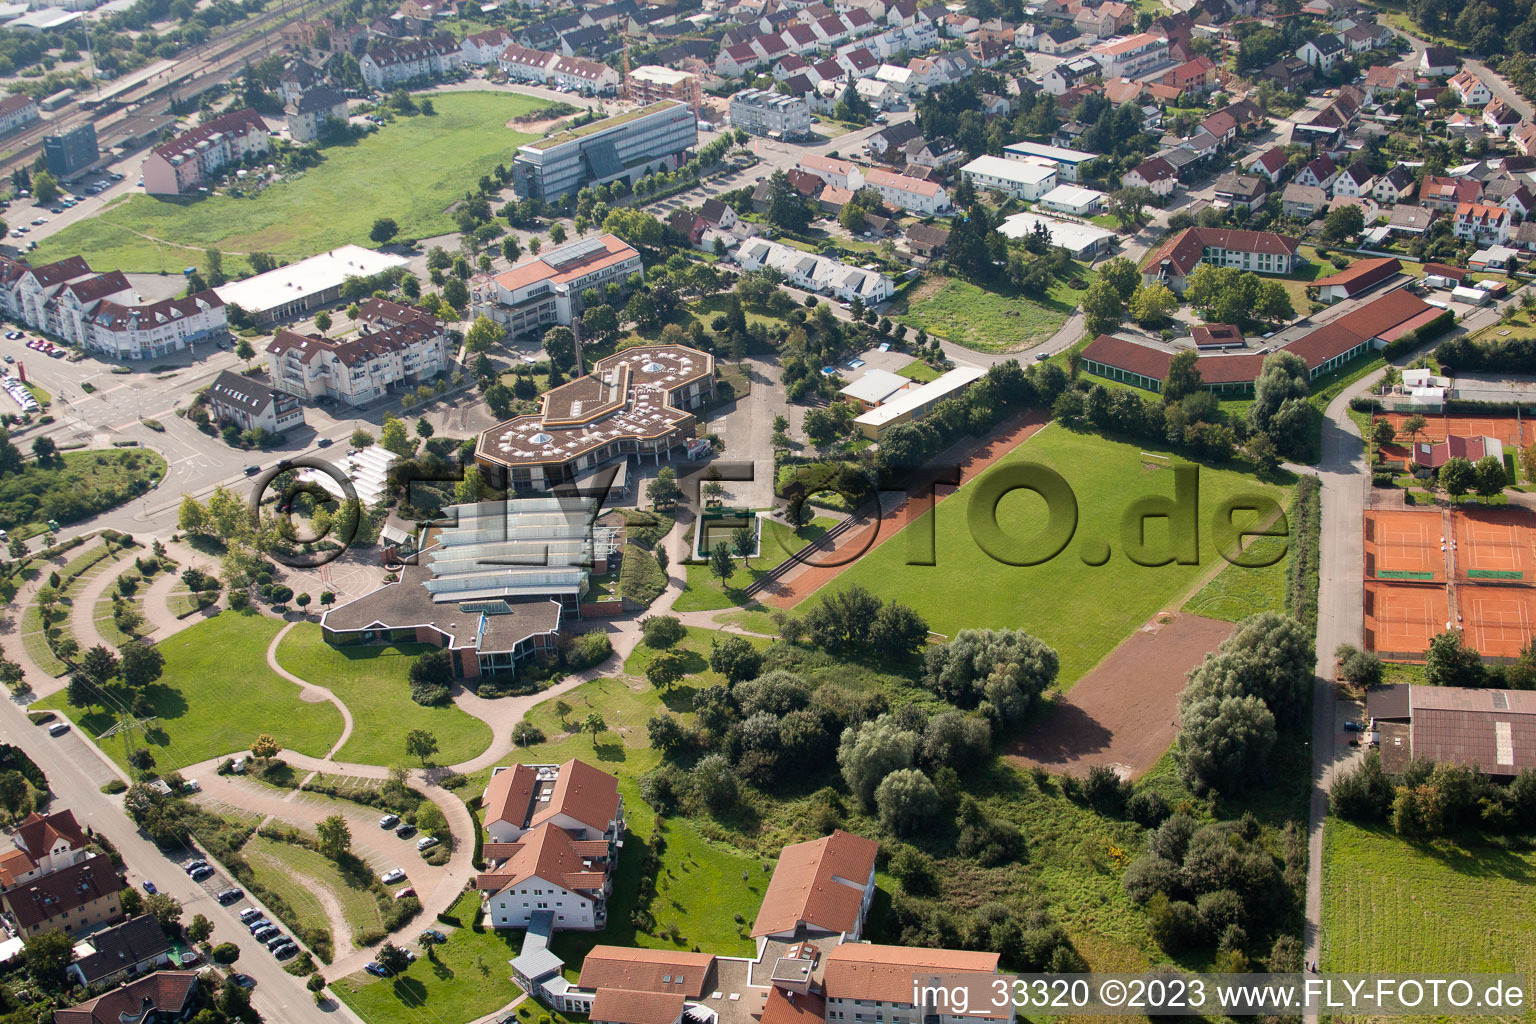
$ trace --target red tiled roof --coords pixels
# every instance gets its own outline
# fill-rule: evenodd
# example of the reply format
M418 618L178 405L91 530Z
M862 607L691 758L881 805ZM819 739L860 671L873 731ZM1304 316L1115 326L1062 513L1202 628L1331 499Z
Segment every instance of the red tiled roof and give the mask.
M1172 357L1170 353L1108 335L1101 334L1082 351L1082 358L1160 381L1166 379Z
M573 759L561 765L549 803L534 813L531 824L535 826L563 814L602 834L618 818L619 802L616 777L577 759Z
M682 1015L685 1001L681 994L642 992L607 988L598 990L594 998L589 1016L592 1021L602 1024L672 1024Z
M179 1019L196 989L198 980L197 972L160 971L121 986L73 1007L54 1011L54 1024L116 1024L145 1017L170 1020Z
M998 953L855 943L842 943L827 954L824 963L824 987L828 998L911 1003L914 978L935 973L954 974L988 974L996 972L999 959ZM1011 1017L1011 1011L985 1006L963 1016L986 1018Z
M545 824L529 831L517 842L506 846L515 848L506 861L476 878L476 888L483 891L498 892L536 878L576 892L590 893L602 888L606 878L605 872L592 869L592 861L577 852L571 834L557 826Z
M694 999L702 996L715 960L713 954L600 945L593 948L583 960L579 980L580 987L592 990L611 988L626 990L674 994Z
M1363 259L1328 277L1318 279L1313 283L1317 287L1344 287L1347 296L1352 296L1401 272L1401 262L1395 257L1379 258Z
M25 818L16 829L16 839L19 845L25 848L33 858L37 858L47 854L58 841L63 840L73 849L84 848L87 844L87 838L70 810L65 809L45 816L34 811Z
M752 930L753 937L794 931L801 923L832 932L849 933L857 926L862 905L863 888L874 865L878 845L875 841L840 830L822 839L785 847L781 852Z
M1268 232L1233 229L1190 227L1164 243L1147 267L1154 273L1165 260L1169 261L1171 270L1178 276L1187 276L1200 262L1207 247L1245 252L1295 256L1299 243L1297 239Z

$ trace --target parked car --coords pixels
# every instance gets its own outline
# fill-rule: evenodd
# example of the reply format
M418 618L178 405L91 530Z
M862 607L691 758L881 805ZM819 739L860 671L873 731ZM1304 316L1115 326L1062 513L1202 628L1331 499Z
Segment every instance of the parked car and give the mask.
M255 940L265 943L274 936L281 936L280 930L273 926L268 924L252 931L252 936Z
M200 858L194 858L185 862L181 865L183 869L189 873L196 868L202 866L207 866L208 862L204 859Z
M282 946L291 943L292 940L282 933L279 933L267 941L267 945L270 951L274 952Z
M240 988L249 990L255 987L257 981L248 975L236 972L232 972L228 977L228 980Z
M242 889L234 888L227 888L215 894L216 900L222 904L228 904L240 899L243 895Z
M437 944L445 943L447 940L446 934L441 931L436 929L427 929L422 932L419 937L419 941L424 945Z
M264 929L269 927L273 927L272 923L263 916L259 916L247 924L248 930L254 935Z
M290 958L298 953L298 947L291 940L273 951L273 955L279 960L284 960Z
M415 834L416 830L415 826L407 823L399 825L395 830L396 836L401 839L406 839Z
M196 882L200 882L213 876L215 872L211 866L204 865L193 870L190 874L191 879Z
M333 444L333 440L329 438L320 438L317 442L317 447L322 448L328 448Z
M375 961L376 962L370 962L365 965L365 970L369 973L379 977L389 977L389 971L382 964Z
M244 473L248 476L252 476L260 473L260 465L248 465L244 467Z
M147 894L156 894L158 890L155 884L150 880L147 879L142 882L142 887Z
M5 338L9 340L16 340L22 338L23 334L19 331L13 331L6 332Z
M262 916L262 912L258 909L253 907L247 907L238 914L240 921L244 924L249 924L256 919ZM233 892L238 890L229 890Z
M413 887L408 886L399 890L394 893L394 899L398 900L415 896L416 892Z
M439 840L431 836L424 836L416 843L418 851L426 851L439 844Z
M59 722L49 727L49 735L53 737L58 737L70 731L71 725L66 722ZM146 888L151 884L146 882ZM155 890L151 889L149 891L153 892Z
M406 872L398 868L394 868L385 873L381 876L381 880L385 885L394 884L403 881L407 877Z
M1363 731L1363 724L1354 720L1346 720L1344 723L1344 727L1345 731L1356 732Z
M385 814L379 821L379 827L382 829L393 829L399 822L399 817L394 814Z
M184 780L182 788L183 792L192 793L200 792L201 788L199 781L195 779Z

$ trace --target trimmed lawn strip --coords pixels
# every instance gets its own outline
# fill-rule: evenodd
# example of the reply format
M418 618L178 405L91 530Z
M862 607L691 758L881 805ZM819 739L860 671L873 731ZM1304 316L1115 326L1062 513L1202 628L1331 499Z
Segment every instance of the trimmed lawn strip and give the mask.
M385 765L405 759L404 735L415 727L434 733L440 746L438 759L446 765L472 759L488 747L494 738L488 725L452 705L428 708L411 701L407 673L418 655L433 648L429 645L373 645L336 648L325 642L318 623L302 623L286 634L277 651L278 664L295 675L332 690L353 714L354 732L336 756L346 762Z
M1536 968L1536 908L1530 880L1536 873L1536 853L1444 838L1420 844L1403 839L1386 829L1368 829L1330 816L1324 832L1322 899L1322 969L1331 972L1413 973L1420 976L1446 972L1529 973Z
M376 894L369 888L360 888L348 884L334 862L318 852L296 844L272 841L258 835L253 837L245 849L248 858L253 854L267 856L279 862L288 870L304 876L303 885L312 881L322 883L338 900L354 936L383 932L384 926ZM329 922L324 911L312 897L307 897L319 912L319 926L329 928ZM300 904L279 887L269 884L269 888L277 888L298 911Z
M938 633L951 636L964 628L1023 628L1040 637L1061 655L1060 684L1065 690L1119 642L1182 594L1218 555L1209 521L1215 509L1230 496L1259 493L1284 503L1288 490L1237 471L1199 465L1199 565L1140 566L1128 560L1122 544L1122 517L1132 502L1145 496L1172 496L1174 480L1168 466L1189 463L1165 450L1120 442L1051 425L1023 443L952 498L946 499L906 528L925 551L927 531L934 530L936 566L908 565L912 544L898 537L872 550L823 590L863 585L878 595L912 605ZM1025 461L1047 465L1063 476L1075 494L1079 520L1071 543L1052 559L1036 566L1010 566L991 558L977 543L968 524L969 509L985 480ZM1046 503L1036 493L1021 489L1005 494L996 506L997 521L1014 555L1037 556ZM1146 522L1147 543L1154 552L1167 551L1167 520L1150 517ZM1097 567L1086 564L1083 557L1101 555L1108 546L1110 561Z
M915 359L896 372L900 375L921 383L925 383L936 379L941 375L940 371L936 370L921 359Z
M163 677L145 691L156 721L145 736L134 739L151 750L162 773L243 750L261 733L271 733L285 749L323 757L342 729L341 715L330 702L311 703L300 700L296 686L267 669L264 653L283 622L255 613L225 612L177 633L157 645L166 659ZM85 710L70 704L64 689L33 705L62 712L94 738L117 722L117 716L96 706ZM103 745L104 752L125 767L126 744L114 740Z
M242 852L261 886L277 894L292 911L292 919L283 921L289 930L296 932L323 931L334 939L328 915L311 888L321 879L290 861L289 853L301 849L290 844L278 842L256 835L248 841Z
M428 237L456 230L450 208L463 197L464 184L490 172L532 136L504 127L511 118L548 104L541 98L497 92L434 93L435 115L403 117L361 140L322 149L322 163L253 197L212 196L199 199L165 199L135 194L89 221L65 229L41 244L34 257L42 263L79 253L100 271L178 272L189 263L202 264L180 246L196 247L198 254L210 246L226 251L226 271L247 269L237 255L259 250L289 258L307 257L349 243L372 247L368 235L375 217L388 216L397 221L401 239Z
M219 591L201 591L195 597L190 591L180 590L167 594L167 607L176 618L183 619L213 604L218 600Z

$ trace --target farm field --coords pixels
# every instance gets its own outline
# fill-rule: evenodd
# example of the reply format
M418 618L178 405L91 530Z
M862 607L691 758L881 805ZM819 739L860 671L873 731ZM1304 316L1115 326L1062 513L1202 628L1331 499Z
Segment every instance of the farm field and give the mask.
M369 229L378 216L395 218L403 240L454 231L449 206L463 197L465 185L492 170L532 136L503 127L512 118L546 105L548 100L506 93L451 92L432 96L436 114L403 117L358 141L323 149L323 162L289 181L276 183L254 197L214 196L198 200L157 198L139 193L109 207L97 217L67 228L43 242L31 257L37 264L81 253L97 271L176 272L200 259L211 246L227 252L226 271L243 272L250 269L243 255L257 250L288 259L307 257L349 242L369 246Z
M1172 496L1175 480L1167 467L1181 460L1153 450L1147 458L1139 446L1071 432L1053 424L1029 439L983 474L907 527L921 538L933 530L935 566L906 565L912 545L899 539L880 545L823 589L861 585L881 596L910 604L927 619L931 629L950 636L966 627L1019 627L1030 631L1061 652L1060 684L1067 688L1125 637L1160 610L1176 610L1185 591L1218 556L1209 523L1222 501L1238 495L1261 495L1284 504L1289 489L1230 470L1199 466L1199 565L1140 566L1130 561L1121 545L1121 518L1132 502L1144 496ZM1053 559L1036 566L1008 566L988 555L978 544L968 523L973 503L988 479L1024 462L1042 463L1060 473L1075 493L1079 523L1070 543ZM1003 495L996 504L998 526L1016 551L1029 552L1030 539L1040 535L1045 503L1036 493L1020 489ZM1151 552L1167 551L1167 520L1146 519L1146 539ZM1085 563L1102 556L1107 545L1110 558L1096 567Z
M1079 263L1075 272L1084 287L1075 289L1069 281L1055 280L1043 300L1006 291L990 291L958 278L933 277L921 284L906 298L906 311L892 318L898 322L961 345L981 351L1010 351L1027 349L1050 338L1078 306L1095 274Z
M261 733L271 733L285 749L322 757L342 730L341 715L330 702L302 702L295 686L267 669L265 649L284 623L255 613L225 612L175 634L158 645L165 657L164 675L146 691L156 721L145 736L134 738L153 753L156 769L163 773L245 749ZM68 703L67 690L60 690L33 706L61 711L93 737L116 723L116 716L97 707L83 709ZM126 745L116 739L100 744L107 755L126 767Z
M1529 972L1536 967L1536 911L1530 881L1536 871L1536 854L1442 839L1423 844L1409 842L1384 829L1369 829L1335 818L1328 818L1324 838L1322 940L1322 970L1330 972L1368 971L1374 973L1412 972L1431 976L1437 971L1474 972Z
M456 764L479 755L493 741L490 727L455 706L425 707L411 700L407 673L416 656L432 648L428 645L364 646L342 649L326 644L318 623L302 623L284 637L277 650L278 664L299 677L331 689L353 714L354 730L336 757L351 763L389 765L404 757L404 737L413 728L425 728L436 736L440 748L437 757L443 764Z

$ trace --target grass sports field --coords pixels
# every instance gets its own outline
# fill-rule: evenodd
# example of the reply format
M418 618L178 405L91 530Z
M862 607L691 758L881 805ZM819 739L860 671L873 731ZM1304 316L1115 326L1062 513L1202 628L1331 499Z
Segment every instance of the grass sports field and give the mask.
M1068 281L1054 280L1044 299L1002 291L989 291L957 278L936 277L920 285L908 298L906 311L893 318L903 324L979 351L1010 351L1029 348L1044 341L1056 332L1079 304L1095 274L1079 263L1076 272L1084 288L1074 289Z
M1536 901L1532 900L1530 880L1536 872L1536 854L1503 850L1492 846L1465 846L1445 838L1421 845L1407 841L1386 830L1367 829L1330 817L1325 830L1323 867L1322 968L1330 972L1413 973L1426 977L1438 972L1530 972L1536 968Z
M142 742L155 755L156 769L162 773L246 749L259 734L270 733L287 749L322 757L342 731L341 715L330 702L311 703L300 700L297 687L267 669L265 649L284 623L255 613L226 612L176 633L158 645L165 659L163 676L146 690L156 721ZM93 737L115 724L116 718L96 707L87 712L68 703L66 690L61 690L35 705L62 711ZM117 762L125 765L126 747L122 740L110 739L100 745Z
M1199 565L1139 566L1128 560L1121 539L1121 521L1132 502L1144 496L1173 495L1174 475L1168 467L1180 461L1160 451L1144 457L1140 447L1050 425L905 529L906 535L880 545L830 584L829 590L856 584L915 607L934 630L949 636L966 627L1023 627L1061 652L1061 683L1069 685L1158 610L1177 610L1184 593L1218 557L1210 523L1222 501L1241 494L1257 494L1285 503L1287 489L1234 471L1199 466ZM1078 508L1078 526L1071 540L1056 558L1036 566L1012 566L993 559L979 546L968 524L968 513L987 480L1027 461L1053 468L1072 488ZM1027 553L1043 529L1045 503L1035 492L1017 490L1003 496L996 506L999 529L1017 540L1014 549ZM1166 551L1167 520L1147 519L1146 536L1153 551ZM933 565L908 565L909 559L924 556L928 536L934 537ZM1101 557L1106 543L1111 551L1108 561L1096 566L1084 563Z
M425 707L411 701L407 673L416 656L431 648L425 645L353 647L343 651L324 642L318 623L302 623L284 637L277 651L278 663L297 676L331 689L353 714L354 726L352 735L338 753L338 759L352 763L390 765L405 758L404 737L411 728L424 728L436 735L439 745L438 761L452 765L475 757L489 746L493 737L488 725L453 706Z
M40 245L31 258L37 264L80 253L99 271L177 272L200 259L209 246L227 252L226 272L249 270L241 255L259 250L290 259L314 255L348 242L371 246L368 236L373 220L384 215L397 220L401 238L418 238L455 230L448 207L462 198L466 185L510 159L517 146L532 137L503 127L509 119L548 104L545 100L506 93L454 92L432 96L436 114L403 117L356 142L324 149L322 163L249 199L218 196L196 200L170 200L135 194L103 211L99 216L63 230Z

